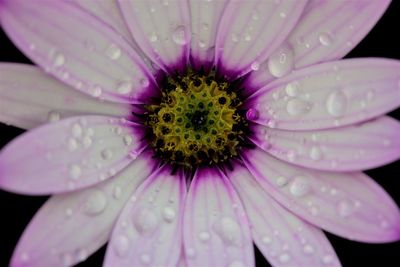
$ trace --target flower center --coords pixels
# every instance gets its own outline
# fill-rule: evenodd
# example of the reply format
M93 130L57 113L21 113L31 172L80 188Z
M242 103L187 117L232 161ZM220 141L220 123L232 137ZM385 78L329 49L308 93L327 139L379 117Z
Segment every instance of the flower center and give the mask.
M153 148L157 157L168 163L190 169L203 165L212 165L222 163L238 155L238 151L243 145L244 137L248 124L243 115L244 113L240 108L242 102L239 95L227 81L218 81L212 71L209 75L194 73L189 70L187 74L167 77L163 87L160 104L147 106L148 115L146 121L149 131L150 144Z

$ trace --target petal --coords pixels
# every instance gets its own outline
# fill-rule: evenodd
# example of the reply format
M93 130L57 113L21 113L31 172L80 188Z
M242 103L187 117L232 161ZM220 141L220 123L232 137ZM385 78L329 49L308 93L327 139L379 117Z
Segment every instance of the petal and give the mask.
M186 67L189 58L191 33L190 24L190 15L187 1L181 0L160 1L156 0L140 1L126 1L118 0L126 22L133 36L140 47L152 61L156 63L165 71L173 73L176 69L182 70Z
M253 178L246 168L237 165L232 173L229 174L230 180L239 194L240 198L244 205L247 215L252 226L251 228L254 241L263 254L273 266L319 266L323 264L326 266L341 266L333 249L328 240L322 231L300 219L275 202L275 200L268 195Z
M183 225L184 245L187 265L195 267L200 266L255 266L254 262L253 247L250 235L249 225L244 211L240 201L231 184L223 174L215 170L209 169L204 169L197 171L191 184L186 202Z
M51 194L74 190L92 185L113 176L134 160L143 149L145 145L141 139L138 126L132 123L102 116L84 116L70 118L34 129L17 138L6 146L0 153L0 188L14 192L34 195L41 194Z
M400 213L398 207L384 190L370 178L362 173L337 173L312 170L294 166L273 158L260 149L248 151L244 157L245 164L262 187L277 201L292 212L313 224L337 235L356 241L376 243L400 240Z
M118 102L141 103L147 100L149 95L156 92L154 80L141 59L126 41L108 25L70 2L43 0L33 2L21 0L6 0L1 11L2 26L9 36L18 47L36 63L50 73L66 83L83 92L99 98Z
M249 107L255 107L258 111L259 116L255 120L258 124L289 130L311 130L331 128L361 122L379 116L397 108L400 104L400 61L381 59L364 58L366 59L351 59L325 63L302 69L271 83L259 91L249 99Z
M216 63L217 67L225 72L231 72L232 76L237 75L243 75L252 69L257 68L257 65L267 58L285 39L297 21L307 1L302 0L294 1L283 0L285 1L230 1L226 8L220 23L216 43Z
M329 1L311 0L307 5L298 23L289 36L287 40L290 45L294 58L294 64L295 68L300 68L320 62L324 62L342 58L361 41L381 17L391 1L387 0L379 1ZM260 68L261 71L251 73L248 81L252 88L260 88L275 77L267 70L266 72L267 61Z
M395 120L388 117L381 117L381 118L356 125L349 126L333 129L313 131L289 131L272 129L261 125L254 127L255 137L252 141L265 151L280 159L305 167L324 170L339 171L353 171L373 168L381 166L396 160L400 158L400 141L398 137L400 130L400 123Z
M161 171L155 173L140 186L138 190L127 203L118 219L111 238L107 251L104 266L176 266L180 257L181 249L182 229L181 231L182 216L186 191L186 186L184 177L171 174L171 170L165 168Z
M91 97L78 92L70 87L46 74L38 68L30 65L7 63L0 63L0 121L25 129L29 129L38 126L47 122L53 122L68 117L72 116L92 114L116 116L129 118L131 115L131 106L126 104L106 102L101 102Z
M191 50L190 54L191 58L191 65L196 69L201 69L202 66L208 71L214 63L215 47L215 42L217 35L218 26L228 1L227 0L213 1L207 1L189 0L191 13L191 28L192 32L191 45Z
M70 266L83 260L107 242L113 226L121 209L133 192L144 179L156 168L150 159L151 155L147 154L141 156L133 163L113 179L104 182L87 189L51 197L39 211L27 227L16 248L10 266L14 267L31 266Z

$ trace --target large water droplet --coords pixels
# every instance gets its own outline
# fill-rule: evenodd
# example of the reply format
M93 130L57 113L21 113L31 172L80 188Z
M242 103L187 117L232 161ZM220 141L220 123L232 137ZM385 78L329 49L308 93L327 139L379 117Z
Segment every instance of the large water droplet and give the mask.
M268 68L271 74L276 77L281 77L289 73L293 70L294 64L294 56L293 51L289 45L286 44L282 46L271 55L268 61Z
M288 101L287 106L286 108L288 113L293 116L299 116L308 113L311 109L311 104L307 101L295 98Z
M168 207L168 206L164 208L162 213L163 215L163 217L165 221L170 223L175 219L176 215L176 213L175 211L172 207Z
M157 227L159 222L157 215L152 211L147 209L143 209L137 214L133 214L133 223L138 232L142 234L153 232Z
M115 251L118 256L122 257L126 255L128 255L127 254L129 250L129 240L126 236L122 235L116 237L113 243L113 246Z
M120 48L115 44L110 44L106 50L106 54L109 58L113 60L117 60L121 55L122 53Z
M232 219L228 217L224 217L216 223L215 228L216 231L226 245L240 245L241 243L241 236L240 227L237 223L237 222Z
M120 81L117 85L117 86L116 90L117 88L118 93L126 95L125 94L131 93L130 92L132 91L132 87L133 85L131 81Z
M299 176L294 179L294 180L291 184L290 188L290 192L293 196L297 197L301 197L305 195L309 192L310 188L309 184L306 179L306 178Z
M97 215L103 212L105 209L107 205L107 197L104 192L103 192L99 190L94 190L88 197L86 200L84 207L84 212L89 215Z
M347 97L343 91L339 90L338 90L329 94L326 103L327 110L329 114L335 117L339 117L344 115L347 109Z
M287 86L285 88L286 94L289 96L294 97L298 96L300 88L300 86L298 82L294 82L287 84Z
M69 169L69 176L70 178L75 180L79 178L80 176L81 178L82 171L81 167L77 164L72 164Z
M327 32L324 32L319 35L319 40L322 45L327 46L331 45L333 41L333 38L331 34Z
M62 53L58 52L54 52L53 50L52 57L52 61L53 67L60 67L64 65L66 61L65 57Z
M188 42L185 31L185 26L181 25L181 26L176 27L172 34L172 38L175 43L179 45L184 45Z

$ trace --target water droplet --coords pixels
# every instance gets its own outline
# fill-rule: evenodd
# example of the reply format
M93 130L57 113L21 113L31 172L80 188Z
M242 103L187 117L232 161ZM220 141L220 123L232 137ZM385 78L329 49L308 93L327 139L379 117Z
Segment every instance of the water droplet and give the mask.
M175 219L176 215L176 214L175 210L171 207L168 207L168 206L163 209L163 217L165 221L170 223L171 222Z
M251 35L249 34L251 33L246 33L244 37L244 39L246 42L250 42L252 39Z
M30 257L28 253L27 252L23 252L22 254L21 252L20 258L22 262L27 263L29 261Z
M74 125L73 123L72 129L72 133L73 137L78 138L82 135L82 130L83 132L81 125L77 123L75 123Z
M324 256L323 256L322 260L323 264L331 264L333 261L334 260L332 256L328 254Z
M61 114L58 112L54 111L50 111L48 115L48 122L56 122L60 120L61 118Z
M353 208L352 204L345 200L341 200L337 205L337 211L340 217L345 218L349 217L353 212Z
M290 193L295 197L300 197L304 196L309 192L310 188L309 184L305 178L300 176L297 176L291 184L290 189Z
M53 67L60 67L64 65L66 61L65 57L62 53L58 52L54 52L54 51L50 54L52 54L52 61Z
M131 92L132 90L132 82L130 81L120 81L117 85L117 86L116 90L117 88L118 93L126 95L127 94Z
M144 253L140 256L140 260L143 264L147 265L151 262L151 258L149 254Z
M75 151L78 148L78 144L76 139L74 138L70 138L68 141L68 150L71 152Z
M276 180L276 184L280 187L282 187L288 184L288 180L287 178L283 176L279 176Z
M122 188L119 186L115 186L113 190L113 197L116 199L120 199L122 195Z
M126 255L128 255L127 254L129 250L129 240L126 236L122 235L116 237L113 243L113 246L115 251L118 256L122 257Z
M279 260L281 263L285 263L289 262L291 258L289 254L285 253L284 253L279 256Z
M94 97L99 97L102 93L102 88L100 86L96 85L89 88L89 94L93 96Z
M88 215L97 215L103 212L105 209L107 205L107 197L104 192L103 192L99 190L94 190L88 197L86 200L84 207L84 212Z
M188 41L186 37L185 31L185 27L182 25L177 27L176 28L173 32L172 37L172 38L175 43L179 45L185 45Z
M61 256L61 261L64 267L65 266L71 266L73 263L74 262L73 257L71 253L63 253Z
M110 44L106 50L106 54L109 58L113 60L117 60L121 55L122 53L120 48L115 44Z
M311 245L307 244L303 247L303 252L306 254L310 254L314 253L314 249Z
M81 262L86 260L88 256L88 253L86 249L80 249L77 253L77 260Z
M294 97L298 96L299 92L300 86L298 82L294 82L287 84L287 86L285 88L286 94L289 96Z
M210 234L208 232L202 231L204 232L200 232L198 235L199 240L203 242L207 242L210 238Z
M228 265L230 266L228 267L245 267L245 264L243 262L239 261L234 261Z
M262 243L266 245L268 245L272 243L272 238L270 236L266 235L265 234L262 238Z
M281 18L286 18L286 16L287 16L285 12L280 12L280 14L279 14Z
M128 146L132 144L133 140L133 139L130 135L126 135L123 137L123 141L126 146Z
M195 250L193 249L195 248L190 248L192 247L189 248L188 247L185 251L186 256L190 258L194 258L196 254Z
M271 74L276 77L281 77L289 73L293 70L294 64L294 55L293 51L289 45L285 44L278 49L272 54L268 60L268 68Z
M258 119L259 115L259 113L256 109L250 108L246 113L246 118L249 120L254 120Z
M322 157L322 152L320 148L316 146L314 146L310 149L310 153L309 155L312 160L317 161L321 159Z
M109 149L104 149L101 153L102 158L105 160L111 159L113 156L113 152Z
M339 90L338 90L329 94L326 103L327 110L329 114L335 117L339 117L344 115L347 109L347 98L343 91Z
M89 136L85 136L82 141L83 146L84 148L88 148L90 147L92 143L92 140Z
M311 109L311 104L308 102L307 101L295 98L288 101L286 108L289 115L290 114L292 116L297 116L302 115L308 113Z
M152 211L147 209L143 209L137 214L133 214L133 223L138 232L142 234L153 232L157 227L158 225L158 219L156 214Z
M80 166L76 164L72 164L69 169L69 176L70 178L75 180L79 178L80 176L81 178L82 171Z
M326 32L324 32L319 35L319 40L322 45L327 46L331 45L333 41L333 38L331 34Z
M150 81L146 78L144 78L140 80L140 85L145 88L146 88L150 85Z
M239 40L238 36L236 35L238 34L233 33L231 38L234 43L237 43Z
M228 217L224 217L220 220L219 220L215 226L215 229L218 234L226 245L240 245L241 241L241 236L240 227L237 223L237 222Z
M259 70L260 66L260 63L256 61L255 61L251 64L251 68L254 72L255 71Z
M153 32L149 37L150 42L155 42L159 39L158 38L157 34Z

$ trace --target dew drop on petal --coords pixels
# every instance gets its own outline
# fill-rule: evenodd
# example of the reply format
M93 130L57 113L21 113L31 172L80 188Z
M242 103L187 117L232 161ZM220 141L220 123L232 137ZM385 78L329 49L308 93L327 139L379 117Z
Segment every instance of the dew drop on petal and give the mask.
M122 188L119 186L115 186L113 190L113 194L112 194L115 199L120 199L122 195Z
M140 255L140 259L141 263L142 263L146 265L150 264L151 260L151 258L149 254L145 253L144 253Z
M347 109L347 97L342 90L338 90L330 93L327 99L326 103L326 107L329 114L335 117L339 117L344 115Z
M140 81L140 85L145 88L146 88L150 85L150 81L146 78L142 78Z
M115 44L111 44L107 47L106 52L106 54L109 58L113 60L117 60L121 55L122 53L120 48Z
M152 211L147 209L143 209L137 214L138 213L133 214L132 219L133 217L133 223L138 232L142 234L148 233L153 231L157 228L159 221L156 214Z
M122 235L116 237L113 243L113 247L114 249L116 254L121 257L126 256L129 250L129 240L126 236Z
M310 244L306 244L303 248L303 252L306 254L312 254L314 253L314 249Z
M131 81L120 81L117 85L117 89L118 93L126 95L127 94L131 92L132 91L132 87L133 85Z
M194 258L196 254L196 251L194 250L195 249L190 247L186 249L185 252L186 256L189 258Z
M288 114L290 114L292 116L299 116L305 114L311 110L311 104L308 102L307 101L295 98L290 100L289 100L286 107Z
M108 160L112 158L113 156L113 152L109 149L104 149L103 151L102 149L101 155L104 160Z
M199 240L203 242L207 242L210 238L210 234L208 232L204 231L203 231L199 233L198 236Z
M227 245L240 245L241 241L241 236L240 227L237 223L237 222L232 219L228 217L224 217L215 225L215 229L217 233L221 238L223 242Z
M60 120L61 118L61 114L58 112L54 111L50 111L48 114L48 122L56 122Z
M300 197L304 196L309 192L310 188L310 186L304 177L299 176L294 179L294 180L291 184L290 189L289 189L291 194L295 197Z
M351 203L345 200L343 200L338 203L336 208L338 213L340 217L345 218L349 217L353 212L353 207Z
M66 61L65 57L62 53L58 52L54 52L54 51L50 54L52 54L52 61L53 67L60 67L64 65Z
M317 161L321 159L322 157L322 152L320 148L316 146L314 146L310 149L310 153L309 155L312 160Z
M86 200L84 207L84 212L88 215L97 215L103 212L105 209L107 205L107 197L104 192L103 192L99 190L94 190L88 197Z
M153 33L150 34L149 38L150 42L157 42L158 38L157 34L153 32Z
M126 146L128 146L132 144L133 140L133 139L130 135L126 135L123 137L123 141Z
M76 123L72 125L72 136L76 138L79 138L82 134L83 130L81 125L78 123Z
M175 219L176 215L176 214L175 210L171 207L168 207L168 206L164 208L162 213L163 217L166 222L170 223Z
M172 34L172 38L175 43L179 45L184 45L188 42L185 31L185 27L183 25L179 25L181 26L176 27Z
M294 82L287 84L285 88L286 94L289 96L294 97L298 96L299 92L300 86L298 82Z
M98 85L95 85L89 88L89 94L93 96L93 97L97 97L101 96L102 92L102 88Z
M78 143L76 139L74 138L70 138L68 141L68 150L71 152L75 151L78 147Z
M280 177L276 178L276 184L280 187L282 187L288 184L288 180L287 178L283 176L278 176Z
M61 256L61 261L64 267L65 266L70 266L72 265L74 261L73 259L73 255L70 253L63 253Z
M69 169L69 177L74 180L78 179L82 175L82 171L81 167L77 164L72 164Z
M251 64L251 68L254 72L255 71L259 70L260 66L260 63L256 61L255 61Z
M266 235L265 234L262 238L262 243L266 245L268 245L272 243L272 238L270 236Z
M333 259L332 255L326 254L328 255L324 255L322 258L322 263L325 264L331 264L333 262L334 258Z
M246 113L246 118L249 120L254 120L258 119L259 115L259 113L256 109L250 108Z
M286 263L290 261L291 260L291 256L287 253L284 253L279 256L279 261L282 263Z
M268 60L268 68L271 74L276 77L281 77L289 73L293 70L294 64L294 56L292 48L288 45L286 44L282 46L272 54Z
M326 32L324 32L319 35L319 41L322 45L327 46L331 45L333 41L333 38L331 34Z

